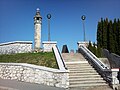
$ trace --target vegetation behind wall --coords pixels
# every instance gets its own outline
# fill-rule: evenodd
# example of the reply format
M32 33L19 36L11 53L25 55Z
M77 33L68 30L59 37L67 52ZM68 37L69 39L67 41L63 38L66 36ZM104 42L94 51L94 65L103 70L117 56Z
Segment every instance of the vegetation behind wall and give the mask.
M55 57L53 52L41 52L37 53L23 53L15 54L7 55L3 54L5 55L0 55L0 62L7 63L26 63L38 65L43 66L54 68L58 68L57 61L56 63Z

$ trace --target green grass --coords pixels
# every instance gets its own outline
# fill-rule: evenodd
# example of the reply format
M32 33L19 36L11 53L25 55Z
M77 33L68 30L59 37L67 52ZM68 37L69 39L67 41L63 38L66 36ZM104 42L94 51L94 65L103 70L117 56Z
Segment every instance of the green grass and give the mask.
M7 63L26 63L33 64L37 65L44 66L52 68L58 68L58 66L56 62L55 57L53 52L40 52L38 53L21 53L17 54L5 55L0 55L0 62Z

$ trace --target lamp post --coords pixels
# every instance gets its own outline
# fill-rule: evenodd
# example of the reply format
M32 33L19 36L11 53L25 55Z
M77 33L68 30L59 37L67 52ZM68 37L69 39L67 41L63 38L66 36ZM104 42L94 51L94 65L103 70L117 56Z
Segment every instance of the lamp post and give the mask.
M86 41L85 27L84 21L86 18L85 14L84 16L83 14L81 17L83 25L83 29L84 35L84 41Z
M51 14L47 14L48 22L48 41L50 41L50 22Z

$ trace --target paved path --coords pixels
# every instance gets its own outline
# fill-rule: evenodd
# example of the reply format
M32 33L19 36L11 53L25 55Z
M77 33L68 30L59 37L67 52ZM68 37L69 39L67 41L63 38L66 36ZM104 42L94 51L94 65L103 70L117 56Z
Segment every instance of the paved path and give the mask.
M64 90L66 89L52 87L46 86L45 85L33 84L24 82L20 82L15 80L4 80L0 78L0 90Z

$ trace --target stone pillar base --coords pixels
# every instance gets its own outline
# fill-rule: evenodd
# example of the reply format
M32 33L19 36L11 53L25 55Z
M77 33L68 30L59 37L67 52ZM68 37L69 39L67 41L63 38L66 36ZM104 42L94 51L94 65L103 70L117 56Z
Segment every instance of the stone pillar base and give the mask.
M119 70L119 68L113 68L112 70L111 68L112 74L112 86L113 90L118 90L119 82L118 78L117 78Z
M90 42L84 41L80 41L82 42L77 42L78 46L78 49L81 45L84 46L88 47L89 43Z
M43 52L43 49L41 48L37 49L34 49L33 51L34 53Z

